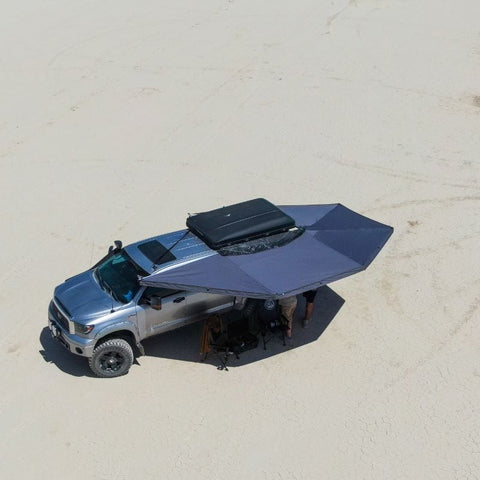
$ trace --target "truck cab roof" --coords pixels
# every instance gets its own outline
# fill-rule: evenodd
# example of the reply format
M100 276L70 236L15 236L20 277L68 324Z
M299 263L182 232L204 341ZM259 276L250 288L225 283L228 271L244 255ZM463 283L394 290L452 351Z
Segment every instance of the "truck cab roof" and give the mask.
M163 267L176 265L201 258L217 254L211 249L201 240L187 229L181 230L153 237L129 245L123 248L136 264L149 274L154 273L159 265Z

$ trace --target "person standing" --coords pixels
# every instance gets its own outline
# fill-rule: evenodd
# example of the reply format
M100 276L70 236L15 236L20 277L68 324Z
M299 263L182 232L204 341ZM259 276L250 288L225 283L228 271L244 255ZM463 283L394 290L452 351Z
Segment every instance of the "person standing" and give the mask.
M308 327L309 324L312 318L314 306L314 300L317 293L317 292L316 288L315 290L311 290L307 291L302 294L306 300L305 315L302 323L303 327L304 328Z
M281 309L281 314L287 321L287 327L286 336L291 339L292 335L293 317L297 304L297 296L291 296L289 297L280 298L278 302Z

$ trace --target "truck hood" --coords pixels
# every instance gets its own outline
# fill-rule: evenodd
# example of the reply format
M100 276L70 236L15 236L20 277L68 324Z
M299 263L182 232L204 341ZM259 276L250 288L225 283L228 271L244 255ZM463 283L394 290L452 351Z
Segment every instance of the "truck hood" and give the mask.
M112 297L102 290L94 278L92 270L85 272L68 279L62 284L56 287L55 292L55 297L60 303L72 320L80 323L84 323L96 318L109 314L112 308L120 305Z

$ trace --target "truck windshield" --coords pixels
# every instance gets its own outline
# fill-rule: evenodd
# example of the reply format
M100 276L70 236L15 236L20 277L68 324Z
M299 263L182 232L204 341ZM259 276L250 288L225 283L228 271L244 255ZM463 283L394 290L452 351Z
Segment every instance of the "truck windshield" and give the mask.
M121 303L127 303L132 299L139 289L138 275L144 276L146 274L136 266L124 251L121 251L108 258L94 270L94 274L100 286L104 290L116 300Z

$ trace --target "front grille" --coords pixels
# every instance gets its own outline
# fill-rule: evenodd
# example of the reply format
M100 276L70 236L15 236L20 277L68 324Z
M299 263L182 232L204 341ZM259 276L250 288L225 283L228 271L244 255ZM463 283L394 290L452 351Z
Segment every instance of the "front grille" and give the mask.
M54 301L53 303L52 301L52 311L54 318L54 319L62 328L68 332L69 332L69 325L68 320L62 313L59 309Z

